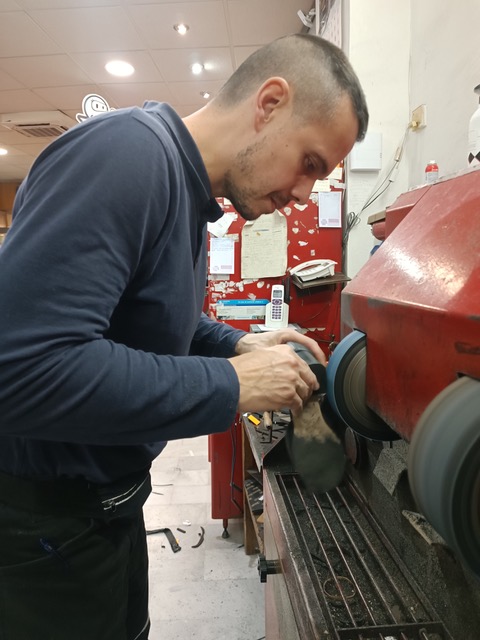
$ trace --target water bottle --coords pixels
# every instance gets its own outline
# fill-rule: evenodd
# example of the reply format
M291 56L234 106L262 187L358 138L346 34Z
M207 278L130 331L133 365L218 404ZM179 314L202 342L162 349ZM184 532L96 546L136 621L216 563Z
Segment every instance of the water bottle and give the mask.
M425 168L425 183L430 184L434 182L438 179L439 172L438 165L435 161L430 161Z

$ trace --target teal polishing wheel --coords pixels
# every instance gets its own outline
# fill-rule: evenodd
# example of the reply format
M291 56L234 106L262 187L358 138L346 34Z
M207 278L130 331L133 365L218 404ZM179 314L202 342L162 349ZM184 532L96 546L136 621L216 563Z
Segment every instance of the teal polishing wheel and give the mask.
M371 440L388 441L399 439L399 435L394 431L375 413L367 406L365 398L366 360L366 334L356 330L348 335L337 345L329 361L326 372L327 384L327 396L330 404L345 425L360 435Z

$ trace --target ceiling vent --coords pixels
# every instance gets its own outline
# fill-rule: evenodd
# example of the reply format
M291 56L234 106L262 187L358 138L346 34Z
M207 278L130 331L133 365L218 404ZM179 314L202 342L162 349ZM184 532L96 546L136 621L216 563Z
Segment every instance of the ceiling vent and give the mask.
M62 111L55 111L23 112L14 113L0 114L0 126L19 133L30 138L46 138L57 137L76 124L76 121L61 112Z

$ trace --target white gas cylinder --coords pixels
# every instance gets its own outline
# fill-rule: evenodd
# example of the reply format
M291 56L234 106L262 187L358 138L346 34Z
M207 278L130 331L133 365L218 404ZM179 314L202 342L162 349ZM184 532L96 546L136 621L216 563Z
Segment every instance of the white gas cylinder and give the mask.
M468 143L468 165L472 166L480 164L480 103L469 122ZM480 84L475 87L474 92L480 96Z

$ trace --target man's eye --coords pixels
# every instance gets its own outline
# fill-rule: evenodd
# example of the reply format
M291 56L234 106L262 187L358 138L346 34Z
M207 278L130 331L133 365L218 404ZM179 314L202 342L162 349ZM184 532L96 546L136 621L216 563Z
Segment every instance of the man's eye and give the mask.
M314 169L316 168L313 162L308 158L307 158L305 162L305 167L307 172L310 173L316 170Z

